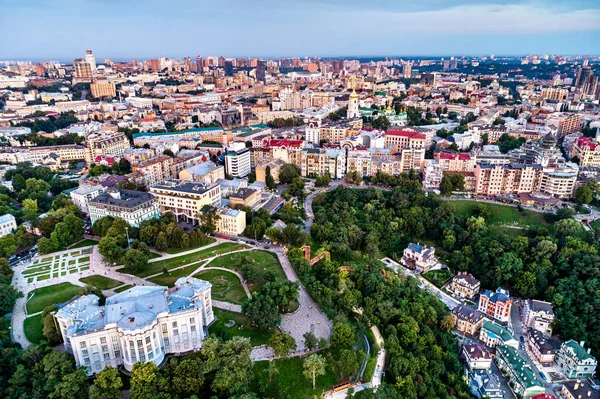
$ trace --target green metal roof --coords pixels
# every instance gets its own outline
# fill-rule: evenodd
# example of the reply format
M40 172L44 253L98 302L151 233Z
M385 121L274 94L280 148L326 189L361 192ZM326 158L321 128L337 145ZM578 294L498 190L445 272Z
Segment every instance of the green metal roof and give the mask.
M577 359L581 360L592 359L596 359L592 355L588 353L586 349L582 347L579 343L571 339L565 342L564 345L572 349Z
M502 359L508 363L510 368L513 370L517 380L516 382L523 386L526 389L530 389L536 387L543 389L543 385L538 381L531 367L518 353L514 348L506 346L501 346L497 348L496 354L498 358Z

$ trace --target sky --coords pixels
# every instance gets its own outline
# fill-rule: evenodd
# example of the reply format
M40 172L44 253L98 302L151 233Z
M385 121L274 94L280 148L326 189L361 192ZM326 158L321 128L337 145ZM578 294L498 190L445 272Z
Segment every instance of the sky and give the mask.
M0 0L0 60L24 59L33 61L48 60L70 61L84 56L86 49L92 49L98 62L108 58L114 61L160 57L180 58L186 56L262 57L271 58L290 56L306 57L383 56L429 56L559 54L600 54L600 0L264 0Z

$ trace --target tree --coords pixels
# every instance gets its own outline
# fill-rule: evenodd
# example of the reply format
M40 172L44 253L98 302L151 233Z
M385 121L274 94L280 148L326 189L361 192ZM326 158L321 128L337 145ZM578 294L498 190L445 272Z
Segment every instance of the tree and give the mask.
M148 264L148 257L142 250L134 249L128 249L125 253L121 260L123 264L130 271L135 273L142 271L147 268Z
M348 173L347 173L345 177L346 182L350 184L354 184L357 185L361 183L362 179L362 178L359 172L357 171L352 171Z
M123 248L119 244L119 240L115 237L110 236L106 236L101 239L98 245L98 249L101 254L110 262L115 262L119 260L123 254Z
M319 176L316 178L315 185L317 187L326 187L330 184L331 180L331 177L329 173L327 171L323 176Z
M54 318L53 312L57 311L57 307L53 305L48 307L44 309L41 316L42 318L43 327L42 331L44 336L48 342L49 345L54 346L61 342L61 335L56 326L56 322Z
M389 128L391 123L387 117L383 115L381 115L372 121L372 124L373 128L380 130L386 130Z
M308 331L303 334L305 348L306 348L310 351L311 351L317 347L318 343L318 341L316 337L312 332Z
M339 353L339 357L335 362L335 367L339 372L341 377L350 376L357 371L360 366L360 363L364 355L362 350L358 351L355 351L351 349L341 349Z
M295 350L297 346L295 341L293 337L288 333L284 332L276 331L269 340L268 345L269 347L273 348L275 355L279 357L287 357L290 351L291 350Z
M580 232L582 228L581 224L573 219L563 219L554 224L554 228L555 232L555 236L562 238L567 237L574 237Z
M173 152L169 149L165 149L163 152L163 156L164 155L172 157L174 156Z
M136 362L133 366L131 373L130 394L131 399L145 399L153 397L158 377L158 367L152 362Z
M21 174L17 174L12 177L12 184L14 191L18 193L25 189L26 183L25 179Z
M337 322L333 327L331 338L331 345L335 348L350 348L354 345L355 341L355 337L354 333L349 325Z
M451 331L454 326L454 319L452 315L446 315L442 320L440 324L440 329L447 332Z
M53 243L50 239L43 237L38 240L38 250L40 254L44 254L51 253L55 248Z
M275 327L281 323L281 316L278 308L272 298L266 297L259 293L257 293L252 295L252 299L247 302L243 305L243 311L250 321L258 326L259 328L264 329Z
M452 193L453 189L452 179L451 181L450 175L444 175L441 181L440 186L440 191L442 195L446 195Z
M201 224L201 229L205 234L209 234L214 232L217 228L217 224L220 218L217 208L211 205L204 207L198 216Z
M248 385L251 377L252 363L250 356L252 351L252 347L249 339L237 336L223 343L219 351L220 364L215 374L211 387L214 391L224 393L230 396L244 390Z
M88 393L87 376L84 368L79 368L71 373L67 374L55 385L53 390L48 395L49 399L88 399Z
M271 170L270 166L267 166L265 170L265 179L267 187L272 190L275 189L276 185L275 180L271 174Z
M121 395L121 389L123 386L123 382L117 369L107 366L101 372L97 374L93 384L90 388L89 395L89 399L118 399Z
M95 235L102 237L106 235L107 232L112 225L114 220L116 220L111 216L107 216L102 218L95 221L92 226Z
M576 201L582 204L589 204L593 199L593 193L591 189L586 185L578 188L577 189L575 193L575 197Z
M14 254L17 249L17 244L15 236L12 234L8 234L0 237L0 257L3 257L7 258Z
M316 377L326 374L325 373L326 362L324 357L318 354L313 354L304 359L303 364L303 373L305 377L312 380L313 391L316 387Z
M279 242L283 239L283 235L282 231L275 227L270 227L272 228L268 228L265 232L265 234L271 241L275 242Z
M22 204L23 206L23 210L25 214L25 218L24 219L33 223L37 222L38 210L37 200L29 199L29 198L24 200Z
M173 380L173 387L176 392L181 395L189 396L201 390L205 381L205 376L202 362L198 359L193 358L191 359L183 359L177 366L174 371Z
M296 178L300 177L300 170L296 165L287 163L282 165L279 172L279 179L280 183L286 184L290 184Z

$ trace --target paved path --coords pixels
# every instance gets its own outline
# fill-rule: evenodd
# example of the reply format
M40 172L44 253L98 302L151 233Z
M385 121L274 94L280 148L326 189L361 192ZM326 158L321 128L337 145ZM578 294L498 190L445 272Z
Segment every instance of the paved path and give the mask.
M252 296L247 284L242 275L237 272L237 271L225 268L219 267L206 267L206 266L201 268L201 271L212 270L219 270L228 272L233 274L237 276L245 292L248 299L251 299ZM198 271L194 272L197 273Z
M238 313L242 313L242 306L238 304L233 304L233 303L216 300L213 299L212 302L213 306L216 308Z

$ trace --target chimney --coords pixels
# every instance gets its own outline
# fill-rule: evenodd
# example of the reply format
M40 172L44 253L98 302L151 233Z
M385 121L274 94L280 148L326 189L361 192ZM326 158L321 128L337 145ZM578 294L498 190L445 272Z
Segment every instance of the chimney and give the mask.
M470 350L471 353L475 352L474 351L474 347L471 347Z
M574 391L577 391L579 387L579 380L577 380L576 384L574 386Z
M588 348L587 351L588 354L591 354L591 348Z
M585 342L585 341L580 341L580 345L583 349Z

